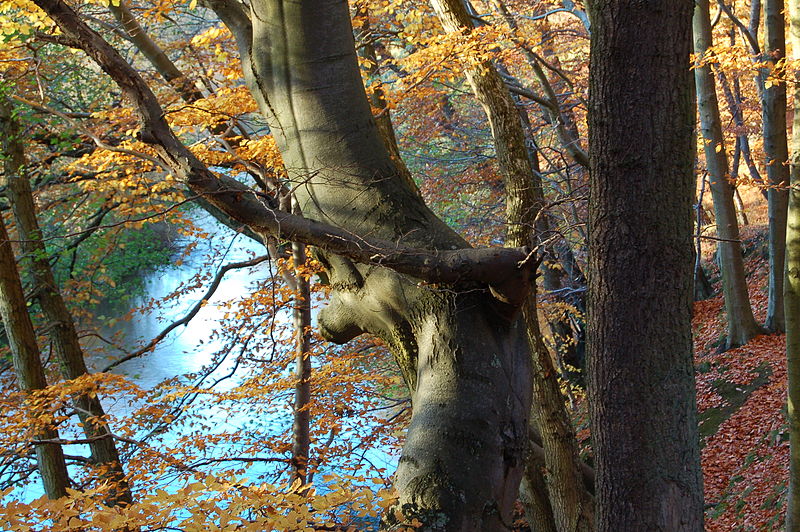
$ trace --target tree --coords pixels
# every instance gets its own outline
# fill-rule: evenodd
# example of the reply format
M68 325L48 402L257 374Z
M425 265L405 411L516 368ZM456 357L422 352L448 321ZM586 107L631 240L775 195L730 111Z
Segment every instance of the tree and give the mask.
M331 302L318 316L323 334L342 343L365 331L372 332L392 346L412 393L414 411L396 478L400 506L406 517L451 530L496 530L508 517L520 479L529 405L530 368L522 329L513 312L526 292L531 263L525 250L470 250L459 236L437 219L400 177L386 151L370 113L356 61L347 5L338 2L254 3L252 21L236 2L209 2L238 38L245 74L282 151L305 220L273 209L242 184L212 174L173 136L151 91L131 67L66 5L56 0L37 0L73 44L83 49L115 80L134 104L142 124L142 139L153 145L170 170L237 220L264 234L273 234L318 246L334 291ZM419 284L419 280L465 287L443 290Z
M527 330L529 348L533 356L533 423L540 435L549 481L547 485L556 529L564 531L591 530L593 525L593 498L584 485L574 433L564 402L551 356L544 344L539 326L534 293L528 296L522 310ZM499 165L504 178L506 194L507 245L517 246L534 245L537 238L535 231L538 219L543 215L544 199L540 174L534 171L525 146L525 137L515 104L491 62L487 61L465 67L465 74L473 92L484 110L491 125ZM432 4L437 12L445 30L450 33L469 33L473 26L466 9L460 1L433 0ZM526 467L526 482L530 487L540 484L540 471L535 467ZM545 513L540 502L539 507L527 510L529 516Z
M797 407L800 403L800 108L800 85L795 85L793 131L791 142L790 183L786 240L786 260L784 294L786 329L786 344L788 383L788 418L790 437L789 489L787 500L786 521L785 531L792 532L800 528L800 412ZM800 59L800 1L792 0L789 2L790 24L790 35L793 48L793 59Z
M0 215L0 314L11 347L14 366L19 386L26 393L44 389L47 385L34 330L29 314L10 239L3 220ZM49 498L56 499L66 495L69 479L63 451L58 442L58 431L46 424L37 431L36 436L41 442L34 444L39 472L42 478L45 492ZM0 130L3 134L3 151L4 175L7 176L17 172L21 153L13 152L5 145L7 139L13 139L17 134L9 126L11 119L11 108L0 104Z
M347 3L339 1L252 1L247 8L232 0L205 0L236 36L247 82L280 147L298 208L287 209L269 183L260 191L211 170L182 143L166 122L166 113L144 79L70 7L60 0L35 0L59 27L58 42L85 51L120 88L139 121L138 139L146 144L151 163L160 165L217 208L267 241L270 236L314 247L332 291L330 304L318 314L322 332L335 342L345 342L366 331L379 337L393 350L413 399L413 414L396 477L397 511L387 514L388 525L422 522L425 529L498 530L505 528L523 471L530 408L531 370L527 333L519 315L524 306L530 322L535 322L529 293L538 257L524 239L535 224L529 218L541 205L511 202L515 248L472 248L430 211L386 149L367 101L357 64ZM595 82L592 163L598 192L592 227L596 237L593 279L608 262L612 289L595 291L619 304L606 309L596 296L592 311L597 320L593 393L599 400L593 423L600 442L597 458L603 469L601 521L610 530L609 515L624 529L648 529L639 514L673 519L680 505L694 526L702 507L698 502L697 441L692 439L691 352L687 349L691 260L690 187L686 178L690 128L686 65L690 6L649 11L634 3L609 2L596 4ZM619 512L612 492L618 481L626 496L636 496L637 516ZM666 311L669 328L633 321L654 312L653 303L673 305ZM530 163L507 183L519 187L517 198L531 194ZM645 394L665 384L676 397L660 410L655 395ZM655 232L632 235L628 220L613 218L626 212ZM622 338L622 323L630 330L644 330L650 346ZM645 211L644 203L655 199L678 210L670 213ZM647 23L648 33L621 22L630 12ZM631 299L631 282L645 290L651 306ZM631 84L630 57L639 71L648 73L641 86ZM570 442L562 442L569 452L562 464L574 474L576 464ZM626 431L611 409L641 422ZM656 156L655 161L624 151L635 145ZM621 368L636 386L617 386L616 374ZM622 101L630 94L639 94L633 116ZM654 58L669 57L666 68L647 70ZM519 125L511 103L501 117ZM652 264L664 261L663 273L652 280ZM657 451L647 455L640 447L651 440ZM632 362L641 352L646 363L643 371ZM624 179L632 170L643 178L635 183ZM549 354L538 344L536 354L543 363ZM666 187L656 179L666 175L675 177ZM511 141L495 126L498 143ZM620 436L622 452L607 444ZM644 258L631 255L631 249L642 249ZM608 40L620 29L622 41ZM604 314L621 319L618 327ZM590 526L584 515L577 527ZM663 95L655 104L645 97Z
M14 117L11 102L0 96L0 125L3 131L4 153L9 159L5 168L6 194L10 200L22 249L27 258L24 263L29 267L33 281L33 288L45 318L50 325L50 333L55 349L55 354L63 376L71 380L87 375L88 371L78 335L71 315L59 290L49 263L49 257L43 241L36 214L36 210L26 169L24 147L17 122ZM74 406L88 440L94 462L100 469L105 468L101 476L108 482L109 494L105 497L109 504L130 504L132 500L114 440L104 419L105 413L98 396L82 392L75 397Z
M590 76L589 145L591 168L588 314L589 391L596 470L597 529L603 531L636 531L649 530L698 531L703 529L703 502L696 414L691 335L692 276L693 122L688 65L693 2L594 1L591 5L592 37Z
M748 294L733 196L734 188L728 181L728 169L715 86L710 64L711 59L704 56L712 44L711 28L707 1L701 1L697 3L694 18L694 51L705 62L695 68L695 75L698 109L716 221L717 233L719 237L718 250L728 325L726 343L727 349L743 345L762 332L753 315Z
M788 152L786 125L786 84L782 81L773 79L766 83L762 92L763 124L767 175L769 183L768 196L769 228L769 260L770 264L768 309L765 327L772 332L785 331L783 293L786 220L788 193L787 187L789 179ZM766 0L764 4L765 34L765 59L772 69L780 71L782 62L785 58L786 46L785 37L784 0ZM767 75L774 74L768 71Z

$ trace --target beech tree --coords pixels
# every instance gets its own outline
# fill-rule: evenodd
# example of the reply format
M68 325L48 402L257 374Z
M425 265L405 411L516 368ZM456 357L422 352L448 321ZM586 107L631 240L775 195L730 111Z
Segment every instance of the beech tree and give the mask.
M789 491L787 498L786 530L791 532L800 528L800 413L797 408L800 403L800 87L796 84L793 92L794 102L793 131L791 140L790 183L786 237L786 260L784 292L788 386L788 419L790 435ZM790 18L790 36L793 47L793 59L800 59L800 1L792 0L788 3Z
M734 188L728 181L728 163L725 149L714 79L711 69L712 57L704 57L712 43L708 0L699 0L696 6L693 25L694 37L694 51L701 59L702 63L695 68L695 78L700 126L714 207L717 230L719 237L718 250L727 321L726 349L746 344L749 340L763 331L755 320L750 303L744 269L739 232L734 203Z

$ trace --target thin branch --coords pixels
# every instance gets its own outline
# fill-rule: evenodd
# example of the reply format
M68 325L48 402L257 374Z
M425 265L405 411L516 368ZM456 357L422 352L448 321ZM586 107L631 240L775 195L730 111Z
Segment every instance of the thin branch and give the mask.
M256 266L269 259L269 255L263 255L250 260L232 263L223 266L217 273L208 289L201 299L182 318L171 323L164 329L144 347L138 350L128 354L103 368L100 372L107 372L123 363L148 353L172 331L182 325L187 325L199 312L207 303L219 287L224 277L230 270Z

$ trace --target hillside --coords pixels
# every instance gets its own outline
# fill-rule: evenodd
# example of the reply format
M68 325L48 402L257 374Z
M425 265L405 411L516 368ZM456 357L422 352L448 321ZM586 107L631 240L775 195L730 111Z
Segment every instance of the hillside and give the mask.
M695 303L693 324L695 335L695 355L697 374L698 407L704 446L702 452L706 506L706 528L709 532L739 530L778 530L782 525L788 477L789 441L785 414L786 380L785 335L762 335L742 347L719 353L720 341L725 330L722 293L717 292L712 298ZM751 302L757 319L763 323L767 306L766 203L756 189L742 190L750 225L742 228ZM712 245L704 244L704 265L718 288L718 277L711 256Z

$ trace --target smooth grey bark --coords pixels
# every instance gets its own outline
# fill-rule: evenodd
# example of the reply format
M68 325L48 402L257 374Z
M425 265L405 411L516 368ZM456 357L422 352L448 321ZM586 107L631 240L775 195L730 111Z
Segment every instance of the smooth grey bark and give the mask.
M730 348L746 344L752 338L763 332L755 320L750 304L733 197L733 187L728 181L728 165L725 151L714 78L709 63L695 68L695 75L698 110L711 192L713 200L718 235L721 240L718 244L723 291L728 324L727 331L726 347ZM699 55L704 55L712 43L708 0L698 0L694 16L694 52Z
M33 283L34 291L49 329L53 343L55 356L63 376L67 379L76 379L88 373L78 335L71 315L60 292L51 269L36 214L36 210L30 185L25 170L25 155L17 121L12 117L13 109L8 100L0 98L0 134L8 159L5 166L6 194L11 204L21 244ZM115 442L105 421L105 412L98 397L87 394L81 394L74 397L74 406L89 443L92 462L102 470L101 479L108 484L109 491L104 500L111 505L127 505L133 501L125 476Z
M785 528L786 532L795 532L800 529L800 84L794 83L794 102L793 131L791 140L790 181L786 239L786 257L784 295L788 384L788 419L790 438L789 483ZM792 60L800 60L800 0L789 0L790 36L793 49Z
M516 320L503 318L484 293L450 293L422 287L386 270L349 265L334 257L326 257L334 292L330 305L319 313L322 330L330 339L341 342L367 331L382 337L392 347L411 388L413 413L395 483L401 498L399 504L407 518L417 517L429 529L456 530L492 530L500 527L516 497L522 463L527 417L529 376L519 372L529 371L522 327ZM253 2L252 7L252 49L244 48L241 54L252 73L251 82L279 145L304 215L362 234L372 234L420 247L443 249L464 247L464 241L433 216L400 175L387 153L369 108L356 62L347 4L337 0L301 2Z
M688 67L693 1L597 0L591 3L592 28L589 106L590 196L589 206L588 387L596 477L597 530L610 532L697 531L703 530L703 496L696 411L691 332L693 260L692 209L694 194L691 79Z
M786 83L776 80L762 91L762 109L765 162L768 181L769 253L769 267L768 307L765 327L771 332L783 332L785 328L783 296L784 264L785 255L789 173L786 122ZM765 59L773 65L785 58L786 46L785 37L784 0L764 0L764 9ZM764 72L765 77L771 72Z
M44 389L47 385L34 330L29 315L10 240L2 216L0 216L0 313L10 345L15 372L20 388L26 392ZM34 445L38 468L46 495L52 499L56 499L67 495L66 489L69 485L69 478L62 449L59 443L39 443ZM43 428L36 433L37 440L50 441L58 440L58 432L53 428Z

